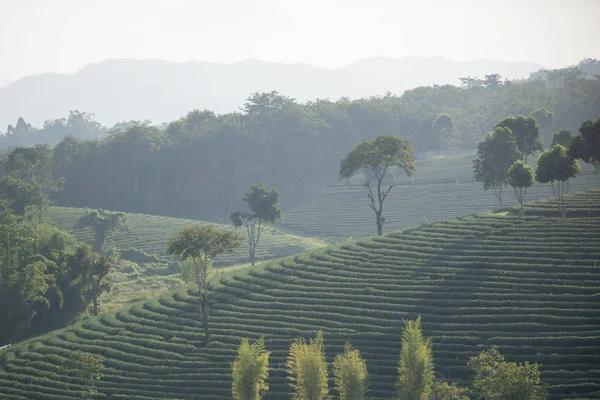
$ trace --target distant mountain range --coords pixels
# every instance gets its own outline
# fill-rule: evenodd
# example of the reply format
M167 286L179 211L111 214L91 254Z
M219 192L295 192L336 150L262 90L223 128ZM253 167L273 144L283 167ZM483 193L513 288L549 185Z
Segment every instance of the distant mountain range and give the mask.
M483 60L467 62L457 62L441 57L427 58L409 57L400 59L388 58L368 58L340 68L325 69L305 64L287 64L250 60L230 64L201 62L174 63L158 60L133 60L129 59L109 60L87 66L71 75L49 73L25 77L0 89L0 133L5 131L8 124L15 124L19 116L40 128L45 120L67 116L70 110L93 112L99 122L106 126L125 120L151 120L156 123L178 119L193 109L209 109L220 113L238 110L251 92L264 92L274 90L302 101L318 98L337 99L341 97L357 98L383 94L387 91L398 94L415 87L436 84L459 84L458 77L482 77L486 74L498 73L508 79L526 78L541 66L526 62L513 63Z

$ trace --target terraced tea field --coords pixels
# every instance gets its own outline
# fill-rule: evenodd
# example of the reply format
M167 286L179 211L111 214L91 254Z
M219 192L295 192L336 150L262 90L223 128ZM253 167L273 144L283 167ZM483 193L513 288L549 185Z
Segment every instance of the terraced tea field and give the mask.
M108 237L107 246L112 244L121 249L135 248L150 254L166 257L167 241L179 229L203 222L191 220L143 214L127 213L128 230L113 233ZM285 233L280 230L267 227L257 248L256 261L283 257L300 252L311 250L324 245L324 243L312 239L292 235ZM87 211L82 208L50 207L50 218L56 223L58 227L70 233L78 240L93 243L93 231L89 229L76 229L77 219ZM215 265L230 265L248 262L248 250L246 241L235 253L221 257L216 260ZM239 233L245 236L245 230L240 228ZM231 229L235 229L230 225L220 225Z
M192 289L182 289L120 311L84 321L69 328L23 342L0 352L0 398L10 400L39 399L78 399L80 387L58 367L72 351L80 349L103 358L106 367L96 388L109 399L230 399L230 365L241 338L265 335L266 345L272 352L269 400L290 398L283 368L289 344L295 335L313 335L316 330L323 327L329 361L348 339L364 354L371 376L374 399L393 399L400 344L401 320L422 315L425 334L432 337L437 376L466 384L470 374L466 359L491 345L497 345L508 360L541 362L542 376L553 398L600 398L600 216L575 217L564 220L532 214L523 220L514 215L484 213L446 221L322 249L223 276L213 284L211 323L213 340L209 348L202 348L203 335L196 311L197 296ZM574 208L582 204L594 209L600 208L600 190L569 198Z
M394 186L384 204L385 231L392 231L418 225L424 222L433 222L462 216L498 207L498 202L492 190L484 191L481 184L474 181L472 170L472 161L476 155L421 161L417 163L417 170L412 183L405 177L394 180ZM375 217L369 206L366 191L358 176L347 183L343 182L303 195L285 208L280 225L313 236L323 238L333 238L362 237L376 234ZM584 163L580 175L569 184L571 193L600 187L600 176L593 174L593 169ZM526 201L546 199L553 193L549 184L542 185L537 183L528 190ZM506 187L504 197L504 205L509 208L517 203L512 188Z

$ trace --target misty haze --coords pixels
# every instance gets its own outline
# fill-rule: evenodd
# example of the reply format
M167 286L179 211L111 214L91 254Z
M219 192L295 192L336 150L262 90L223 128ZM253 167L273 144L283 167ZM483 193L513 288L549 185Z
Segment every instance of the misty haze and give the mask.
M600 1L344 0L201 0L0 0L0 389L0 400L52 399L419 400L489 400L600 399L600 63Z

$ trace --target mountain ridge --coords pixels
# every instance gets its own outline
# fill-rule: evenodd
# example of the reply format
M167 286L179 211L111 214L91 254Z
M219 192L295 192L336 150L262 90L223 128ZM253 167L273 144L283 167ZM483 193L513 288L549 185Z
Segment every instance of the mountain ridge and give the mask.
M15 123L20 115L35 126L41 126L45 120L67 116L70 109L95 113L98 121L104 125L112 125L120 121L149 119L156 123L166 122L180 118L192 109L209 109L221 113L238 110L251 93L274 90L302 101L324 98L336 99L342 97L357 98L383 94L388 91L399 94L415 87L434 84L458 84L458 78L464 76L482 76L486 74L498 73L509 79L524 78L541 67L537 64L526 62L504 62L485 60L458 62L442 57L412 57L400 58L375 57L362 59L344 66L328 69L304 63L281 63L249 59L231 63L216 63L200 61L174 62L156 59L110 59L87 65L72 74L46 73L28 76L0 88L0 128Z

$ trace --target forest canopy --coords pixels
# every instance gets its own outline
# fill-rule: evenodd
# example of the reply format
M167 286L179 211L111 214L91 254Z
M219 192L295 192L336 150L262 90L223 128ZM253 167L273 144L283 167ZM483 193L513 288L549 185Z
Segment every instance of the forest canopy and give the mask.
M355 100L341 98L337 100L321 99L302 103L277 92L251 94L239 112L217 114L209 110L194 110L176 121L156 126L147 121L126 121L107 129L95 121L93 113L71 111L68 117L47 121L41 129L33 127L21 118L0 137L0 148L10 151L18 147L46 143L56 147L42 147L51 163L53 187L46 187L51 203L77 207L83 206L132 212L211 219L217 214L225 220L232 209L239 208L245 190L253 184L259 183L278 188L284 201L290 195L335 181L340 160L353 148L364 140L386 135L402 137L412 145L418 159L424 152L455 153L461 151L474 152L478 142L502 119L511 115L535 116L544 146L549 147L554 132L566 128L576 133L582 121L600 117L600 80L592 74L597 68L597 60L585 60L577 66L556 70L541 70L525 80L509 81L496 74L479 78L461 77L461 86L450 85L419 87L398 95L390 94ZM3 157L0 174L6 174L7 157Z

